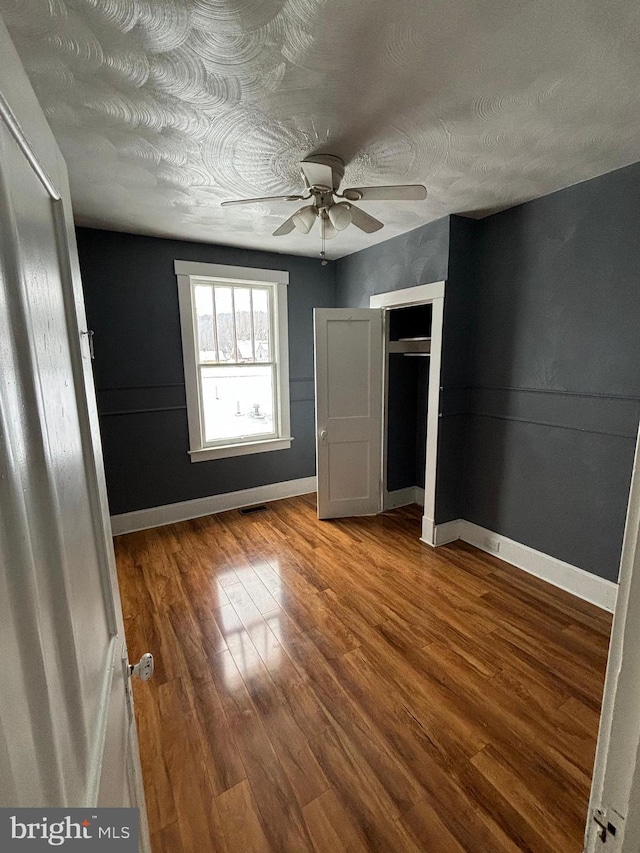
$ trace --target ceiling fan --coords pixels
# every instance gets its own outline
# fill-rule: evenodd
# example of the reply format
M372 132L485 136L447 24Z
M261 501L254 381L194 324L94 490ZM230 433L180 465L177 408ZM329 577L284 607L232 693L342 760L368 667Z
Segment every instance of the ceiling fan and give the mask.
M323 245L323 250L320 254L324 257L324 239L332 238L351 224L367 233L372 233L382 228L384 224L357 206L352 202L386 200L391 201L422 200L427 197L427 189L422 185L377 186L348 188L342 192L338 192L345 168L344 162L337 156L321 154L308 157L300 163L305 189L303 194L291 194L279 196L231 200L222 202L222 206L262 203L273 201L312 201L309 205L302 206L273 232L273 236L287 235L295 228L304 233L309 233L315 221L319 220Z

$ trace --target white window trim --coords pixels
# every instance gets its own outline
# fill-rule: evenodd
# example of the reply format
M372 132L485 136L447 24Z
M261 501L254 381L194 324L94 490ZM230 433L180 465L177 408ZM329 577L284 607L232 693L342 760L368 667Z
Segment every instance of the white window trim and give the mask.
M174 269L177 276L189 435L189 453L191 462L197 462L286 449L290 447L293 439L290 433L290 412L287 291L289 276L287 271L249 268L224 265L175 260ZM207 448L203 440L200 409L201 405L197 376L197 342L193 296L193 279L203 279L240 284L274 284L273 319L277 334L274 341L276 366L275 377L279 416L279 436Z

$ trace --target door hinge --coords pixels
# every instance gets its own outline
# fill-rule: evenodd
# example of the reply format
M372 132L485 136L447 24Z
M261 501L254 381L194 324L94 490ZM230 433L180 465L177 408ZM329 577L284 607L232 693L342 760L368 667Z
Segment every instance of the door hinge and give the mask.
M86 336L88 344L90 359L93 360L95 359L94 346L94 331L92 330L81 331L81 334Z
M621 818L613 809L601 808L594 808L592 814L592 820L597 824L596 832L596 836L602 844L614 842L619 836L619 831L621 823ZM613 852L614 846L611 847Z

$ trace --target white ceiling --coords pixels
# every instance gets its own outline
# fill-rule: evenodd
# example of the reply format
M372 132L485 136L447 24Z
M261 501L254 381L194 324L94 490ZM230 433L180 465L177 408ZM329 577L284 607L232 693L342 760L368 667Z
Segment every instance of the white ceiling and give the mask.
M310 153L333 153L348 162L344 185L424 182L431 193L425 202L362 203L363 208L386 223L383 230L368 236L351 226L327 244L328 257L339 257L451 213L481 216L640 160L640 3L636 0L0 0L0 8L68 163L77 221L84 225L307 255L320 250L318 230L275 238L270 233L297 208L292 202L223 209L221 199L301 191L298 162Z

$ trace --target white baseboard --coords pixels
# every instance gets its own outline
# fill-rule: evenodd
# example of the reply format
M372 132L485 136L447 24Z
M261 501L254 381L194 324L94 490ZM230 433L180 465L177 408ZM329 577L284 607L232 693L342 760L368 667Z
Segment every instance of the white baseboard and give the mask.
M459 519L435 527L430 542L423 536L423 540L436 546L441 545L460 539L558 587L609 612L613 612L615 608L618 585L610 581L527 546L465 520Z
M436 545L435 539L436 527L434 520L423 515L422 520L422 528L421 541L433 547Z
M217 495L115 515L111 517L112 532L114 536L182 521L265 502L307 494L316 491L317 481L315 477L297 479L234 492Z
M435 526L434 535L434 545L437 546L444 545L462 538L461 533L461 527L462 521L459 519L440 524Z
M391 491L384 494L384 509L389 510L413 504L424 505L424 489L417 487L408 487L406 488Z

